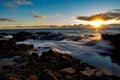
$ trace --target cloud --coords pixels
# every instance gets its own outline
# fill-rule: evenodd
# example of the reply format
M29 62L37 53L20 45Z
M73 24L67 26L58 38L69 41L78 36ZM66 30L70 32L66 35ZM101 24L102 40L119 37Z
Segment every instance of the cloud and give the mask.
M45 16L36 15L35 17L34 15L34 18L41 19L45 18Z
M14 3L18 5L32 5L34 4L30 1L26 0L14 0Z
M99 19L106 20L113 19L105 14L95 14L97 15L87 16L81 16L77 17L77 19L82 20L91 21L92 20Z
M33 16L35 17L33 18L39 19L43 19L47 17L41 15L37 12L35 11L31 11L29 14Z
M17 6L11 2L5 2L7 3L2 3L3 6L6 6L10 8L16 8Z
M11 22L16 22L16 20L8 18L0 18L0 21L4 21Z
M32 11L28 14L33 15L39 15L39 13L35 11Z
M116 9L105 13L96 14L91 16L78 16L77 18L78 20L82 20L89 21L97 19L107 20L116 19L120 20L120 9Z
M0 5L1 5L11 8L17 8L18 6L25 5L33 5L33 3L31 1L27 0L13 0L10 2L1 2Z
M60 25L69 24L73 24L74 22L72 18L68 16L66 16L60 13L55 14L57 15L50 16L46 16L46 17L42 22L43 24L52 25Z

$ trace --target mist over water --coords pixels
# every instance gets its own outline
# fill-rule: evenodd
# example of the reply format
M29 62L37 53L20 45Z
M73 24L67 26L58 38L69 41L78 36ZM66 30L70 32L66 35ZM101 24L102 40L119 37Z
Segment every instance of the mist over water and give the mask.
M101 38L101 34L104 33L109 33L111 34L120 33L120 29L111 29L111 28L99 30L91 29L73 28L61 28L59 29L55 28L52 28L48 29L29 29L15 30L10 30L8 31L14 33L22 31L33 32L33 33L38 32L51 32L55 34L58 33L63 33L58 37L50 38L49 40L47 39L42 38L42 36L40 36L36 35L40 38L36 40L30 39L23 41L17 42L17 44L23 44L21 43L28 44L33 44L35 48L34 49L34 50L30 52L37 52L40 56L42 53L43 52L49 50L49 48L53 48L52 49L63 53L67 53L71 55L75 58L81 59L82 61L87 63L104 71L107 73L112 74L119 76L120 76L120 65L117 64L112 62L110 57L108 56L103 56L100 54L111 54L110 50L113 49L113 45L112 47L109 42L105 41ZM7 32L4 30L0 32ZM61 41L61 37L63 37L63 38Z

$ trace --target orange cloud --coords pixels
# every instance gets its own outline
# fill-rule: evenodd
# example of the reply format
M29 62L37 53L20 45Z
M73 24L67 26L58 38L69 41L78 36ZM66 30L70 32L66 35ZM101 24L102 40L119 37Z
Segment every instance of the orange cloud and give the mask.
M120 9L115 9L117 10L113 10L105 13L97 14L90 16L81 16L77 17L77 19L82 20L88 21L95 20L97 17L97 19L108 20L115 19L120 20Z

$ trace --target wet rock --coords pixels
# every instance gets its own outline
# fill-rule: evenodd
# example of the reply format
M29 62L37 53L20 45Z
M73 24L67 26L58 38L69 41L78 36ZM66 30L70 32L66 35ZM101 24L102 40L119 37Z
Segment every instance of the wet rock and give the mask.
M40 57L41 60L45 62L43 63L49 63L49 68L50 66L51 65L51 67L54 65L55 66L59 69L62 69L63 68L72 66L73 62L73 58L65 54L60 53L52 50L47 51L49 52L44 52ZM51 64L53 64L52 66ZM53 66L53 68L54 68L54 67Z
M115 63L120 64L120 57L119 59L120 55L119 52L120 54L120 34L102 34L103 41L104 40L105 40L109 41L114 48L112 49L111 54L107 54L107 56L110 56L113 63Z
M65 80L74 80L74 77L71 75L67 75L66 77L65 75Z
M89 76L92 76L93 75L95 70L93 69L91 69L88 67L84 69L87 69L83 71L79 71L84 75Z
M40 80L58 80L56 76L50 71L46 71L46 70L42 72L42 77L41 75Z
M32 45L20 44L18 46L19 50L24 51L32 49L34 46Z
M105 40L107 40L111 42L112 44L117 46L120 45L120 41L119 43L120 39L120 34L102 34L102 38Z
M25 79L28 80L38 80L37 76L35 75L30 75Z
M11 48L17 45L16 44L16 43L14 39L9 39L11 40L0 40L0 48L1 50L5 48Z
M48 35L53 33L47 32L38 32L34 34L44 35Z
M65 72L71 74L75 73L75 70L71 67L67 67L69 68L65 68L60 71Z
M20 80L18 76L16 75L18 74L14 74L10 73L8 75L7 73L4 77L4 80Z
M95 71L94 67L91 66L86 63L79 62L81 61L76 59L75 59L71 56L67 54L63 54L59 52L55 51L51 49L47 52L42 52L44 53L40 56L37 55L39 54L34 53L30 54L27 56L21 56L21 57L16 59L16 63L18 63L14 66L9 67L9 66L4 67L4 68L7 73L0 74L0 78L2 75L2 80L119 80L120 78L110 75L102 73L101 73L98 71L95 72Z
M31 35L30 39L36 40L40 39L37 37L39 36Z
M29 39L29 36L30 38L32 33L28 32L25 32L23 31L18 33L12 34L14 40L19 41L23 41L27 39Z
M8 40L0 40L0 58L9 57L18 56L19 55L23 56L27 55L26 56L30 54L27 52L33 48L33 45L31 45L21 44L17 45L15 40L14 39L10 39Z
M61 38L62 34L60 33L52 33L41 37L41 40L57 40L55 41L63 40L62 36Z

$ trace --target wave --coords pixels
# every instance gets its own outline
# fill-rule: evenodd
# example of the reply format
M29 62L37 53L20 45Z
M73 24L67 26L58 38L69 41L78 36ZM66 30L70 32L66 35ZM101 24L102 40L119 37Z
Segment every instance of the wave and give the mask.
M85 34L75 34L77 33L73 34L74 33L70 34L64 34L58 33L56 34L50 33L46 35L46 33L43 34L41 36L40 33L38 34L33 34L39 37L37 40L32 39L28 39L23 41L18 41L17 44L23 44L21 43L28 44L33 44L35 48L31 51L31 53L34 52L38 53L39 55L43 54L41 53L47 51L51 48L56 51L60 52L61 53L67 53L71 55L75 58L81 59L82 61L87 63L98 68L99 69L109 72L110 72L115 75L120 76L119 73L120 75L120 67L117 63L113 63L110 56L104 56L102 55L111 54L111 51L114 47L110 44L111 43L102 39L100 34L87 35Z

